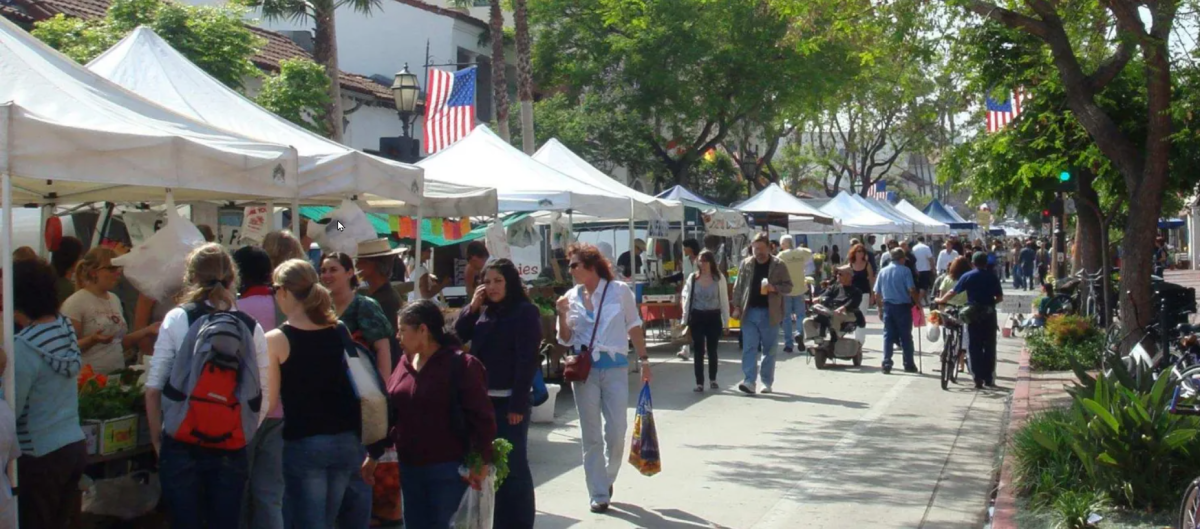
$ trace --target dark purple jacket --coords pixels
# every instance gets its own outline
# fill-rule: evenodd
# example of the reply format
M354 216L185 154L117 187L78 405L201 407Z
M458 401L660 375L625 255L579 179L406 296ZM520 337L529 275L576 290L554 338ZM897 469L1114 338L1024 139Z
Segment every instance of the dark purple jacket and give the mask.
M456 333L463 342L471 342L470 354L482 361L486 369L489 390L512 390L509 409L516 413L526 413L530 408L529 398L533 376L538 367L538 349L542 340L541 317L538 308L530 302L522 301L514 305L501 308L485 308L478 313L471 313L469 306L463 310L455 324Z

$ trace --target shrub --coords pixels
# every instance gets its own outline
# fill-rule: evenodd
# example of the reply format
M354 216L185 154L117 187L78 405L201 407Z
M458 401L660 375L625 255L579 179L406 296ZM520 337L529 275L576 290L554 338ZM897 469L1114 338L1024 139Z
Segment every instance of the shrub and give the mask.
M1050 334L1050 330L1040 330L1036 329L1031 331L1026 335L1025 342L1030 352L1030 366L1035 371L1064 371L1071 370L1073 361L1089 369L1099 366L1105 348L1105 338L1100 332L1094 332L1082 339L1058 344Z
M1062 346L1091 339L1102 334L1095 328L1089 320L1081 316L1060 314L1049 317L1046 321L1045 328L1046 337L1057 346Z
M1014 476L1018 494L1030 498L1030 507L1039 510L1053 506L1055 499L1064 491L1088 489L1083 478L1083 465L1071 450L1060 450L1059 447L1071 445L1070 415L1066 409L1051 409L1034 415L1015 433L1011 448L1014 461Z

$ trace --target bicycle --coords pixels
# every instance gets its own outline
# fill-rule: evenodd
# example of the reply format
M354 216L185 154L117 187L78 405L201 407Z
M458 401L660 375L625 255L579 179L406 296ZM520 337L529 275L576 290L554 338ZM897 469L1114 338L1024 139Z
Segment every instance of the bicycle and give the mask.
M1178 528L1183 529L1200 529L1200 476L1191 482L1185 490L1179 509L1179 521ZM1176 388L1169 411L1174 414L1200 416L1200 408L1194 404L1189 408L1179 407L1180 388Z
M947 307L937 312L943 331L943 349L940 355L941 365L941 386L943 390L948 390L950 381L957 384L957 379L964 353L962 346L963 324L958 317L959 308Z

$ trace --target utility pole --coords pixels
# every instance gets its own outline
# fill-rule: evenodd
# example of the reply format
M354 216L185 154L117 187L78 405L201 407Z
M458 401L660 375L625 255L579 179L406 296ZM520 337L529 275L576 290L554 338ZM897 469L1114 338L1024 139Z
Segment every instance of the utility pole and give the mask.
M1059 176L1059 183L1051 209L1053 217L1053 244L1051 268L1053 277L1060 279L1067 276L1065 216L1065 193L1071 190L1073 183L1071 170L1063 170Z

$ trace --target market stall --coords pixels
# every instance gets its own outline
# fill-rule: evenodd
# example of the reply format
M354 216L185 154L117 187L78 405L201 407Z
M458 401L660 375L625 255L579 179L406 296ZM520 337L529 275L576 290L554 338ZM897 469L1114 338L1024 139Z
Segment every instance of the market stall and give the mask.
M974 230L977 225L973 222L969 222L963 219L948 209L935 198L922 211L924 214L937 221L947 224L951 230L957 231L964 230Z
M898 233L906 231L904 226L893 219L876 212L855 200L850 192L842 191L836 196L820 206L819 210L832 217L840 219L843 233Z
M929 234L946 234L950 233L950 227L945 223L937 220L927 215L904 199L894 206L899 211L919 224L918 231Z

